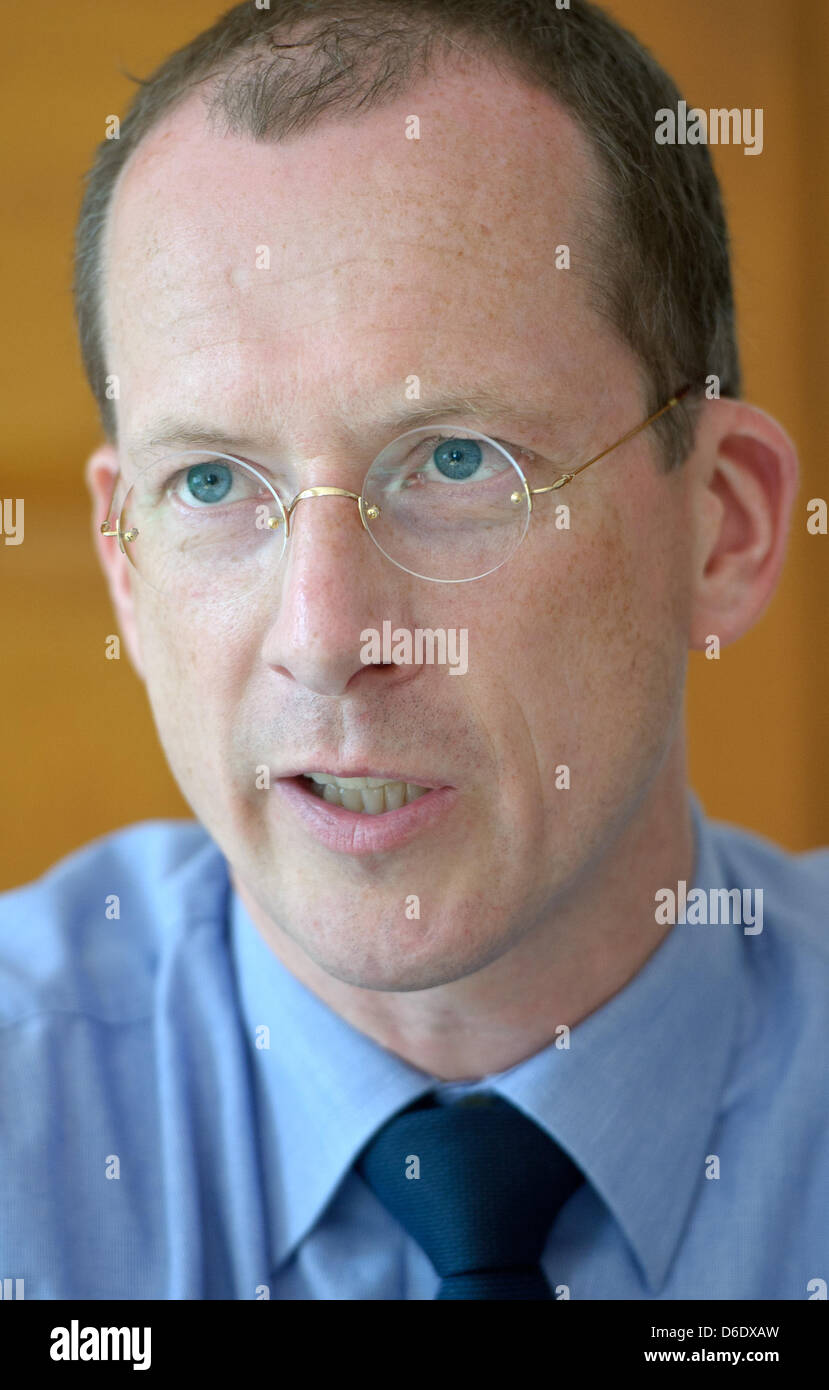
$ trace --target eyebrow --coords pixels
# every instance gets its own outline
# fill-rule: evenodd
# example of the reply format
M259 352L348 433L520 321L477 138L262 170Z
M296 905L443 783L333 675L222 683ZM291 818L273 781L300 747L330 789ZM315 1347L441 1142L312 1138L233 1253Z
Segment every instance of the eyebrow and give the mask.
M553 438L576 417L573 413L520 401L501 392L484 388L466 392L448 392L408 403L402 408L373 418L372 427L381 432L402 432L450 414L479 419L494 418L536 431L543 429ZM161 448L187 447L208 449L232 454L265 452L274 447L265 437L232 433L203 420L166 415L134 435L128 446L128 453L135 456Z

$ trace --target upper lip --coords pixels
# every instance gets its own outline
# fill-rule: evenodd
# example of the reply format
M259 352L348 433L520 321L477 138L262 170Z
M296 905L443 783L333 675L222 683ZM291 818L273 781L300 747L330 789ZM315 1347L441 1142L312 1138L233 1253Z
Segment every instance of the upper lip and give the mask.
M310 760L306 764L276 773L277 778L284 779L312 773L324 773L340 778L373 778L396 782L404 782L431 788L436 788L451 785L443 779L437 779L409 772L391 771L372 765L364 764L344 766L338 765L334 759L330 764L320 760Z

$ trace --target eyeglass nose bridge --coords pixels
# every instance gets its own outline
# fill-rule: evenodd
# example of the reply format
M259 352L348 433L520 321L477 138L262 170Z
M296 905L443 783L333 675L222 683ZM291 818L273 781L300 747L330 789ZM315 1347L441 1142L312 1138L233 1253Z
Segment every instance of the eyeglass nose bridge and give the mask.
M366 507L361 495L356 494L351 491L329 486L319 486L305 489L295 496L288 506L284 507L285 517L285 535L287 539L290 535L290 528L292 513L298 502L306 498L325 496L336 496L345 497L356 501L364 529L369 530L367 521L376 519L380 514L380 508L374 504ZM275 529L281 524L282 517L271 517L269 521L270 528Z

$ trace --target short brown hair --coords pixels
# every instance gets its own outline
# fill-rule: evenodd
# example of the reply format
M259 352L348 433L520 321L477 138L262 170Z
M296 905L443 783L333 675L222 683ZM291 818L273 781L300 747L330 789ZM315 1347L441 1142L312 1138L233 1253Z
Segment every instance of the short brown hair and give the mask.
M585 132L607 178L599 212L602 250L589 267L594 304L640 359L649 411L655 410L686 381L698 387L713 373L723 396L739 396L740 380L727 230L718 183L706 145L656 145L656 110L676 107L681 95L670 77L636 39L588 0L571 0L568 8L558 9L553 0L270 0L270 8L258 9L249 1L235 6L143 80L120 127L120 138L102 140L87 180L77 228L74 290L82 357L107 436L114 442L117 436L114 402L107 397L102 290L102 241L115 182L135 147L163 118L201 86L210 119L258 141L278 140L304 131L320 119L369 109L393 98L459 44L496 62L503 59L514 74L553 93ZM693 436L683 408L669 412L656 424L668 467L682 461Z

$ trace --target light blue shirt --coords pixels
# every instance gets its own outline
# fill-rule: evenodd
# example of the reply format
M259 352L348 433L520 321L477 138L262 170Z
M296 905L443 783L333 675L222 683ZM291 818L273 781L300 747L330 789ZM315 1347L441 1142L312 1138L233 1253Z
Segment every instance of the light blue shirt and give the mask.
M0 897L0 1278L22 1279L25 1299L220 1299L431 1300L439 1282L428 1259L351 1169L359 1150L389 1117L437 1083L356 1030L297 981L262 940L229 884L226 860L197 822L143 822L91 843L30 884ZM543 1267L558 1297L578 1299L809 1299L829 1280L829 913L829 849L794 856L748 832L709 821L691 798L697 850L693 887L763 889L762 926L677 923L634 979L605 1005L529 1059L474 1085L437 1085L444 1102L469 1089L492 1089L525 1111L569 1153L587 1178L562 1209L544 1250Z

